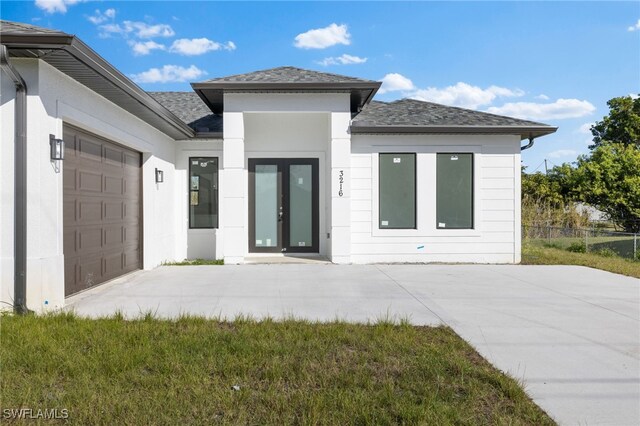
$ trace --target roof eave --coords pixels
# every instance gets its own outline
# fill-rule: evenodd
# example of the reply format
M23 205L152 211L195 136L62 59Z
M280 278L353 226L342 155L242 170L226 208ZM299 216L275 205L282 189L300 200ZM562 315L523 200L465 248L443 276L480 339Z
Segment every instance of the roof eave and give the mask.
M223 132L196 132L195 137L197 139L223 139Z
M76 37L72 35L42 34L2 34L2 43L10 49L27 49L60 50L65 52L83 65L88 67L133 99L143 107L148 109L165 122L169 124L172 130L170 136L175 138L184 137L193 137L196 133L177 117L111 65L88 46ZM165 133L170 130L160 128L156 125L148 123ZM99 90L91 89L100 94Z
M353 134L500 134L519 135L522 139L535 138L551 134L557 131L558 127L546 126L461 126L441 125L419 126L394 125L376 126L352 124L350 131Z
M271 91L278 92L309 92L320 91L325 92L334 90L337 91L349 91L351 99L351 113L359 113L363 106L369 103L381 85L381 82L371 82L303 82L293 83L235 82L201 82L191 83L192 88L211 109L215 113L222 113L224 110L224 103L223 96L225 92L244 92L263 91L267 92ZM363 101L358 101L358 91L368 91Z
M9 48L45 48L49 49L54 48L61 48L65 46L71 45L73 41L76 37L68 34L30 34L2 33L1 38L2 44L6 45Z

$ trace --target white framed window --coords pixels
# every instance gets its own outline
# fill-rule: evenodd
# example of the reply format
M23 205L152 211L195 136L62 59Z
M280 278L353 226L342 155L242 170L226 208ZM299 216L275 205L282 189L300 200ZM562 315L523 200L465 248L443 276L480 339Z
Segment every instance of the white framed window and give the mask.
M480 194L481 145L419 145L389 146L377 145L377 152L370 153L371 157L371 235L385 237L421 237L444 236L477 237L481 236L482 210ZM380 197L380 156L393 153L415 154L415 228L387 228L380 226L382 223ZM456 154L469 156L473 165L471 173L472 178L471 189L474 197L471 204L473 227L437 227L437 158L439 153Z
M416 153L380 153L379 158L379 177L378 182L379 218L378 225L379 229L416 229Z
M473 186L474 178L474 162L472 153L436 153L436 229L474 229L474 190Z

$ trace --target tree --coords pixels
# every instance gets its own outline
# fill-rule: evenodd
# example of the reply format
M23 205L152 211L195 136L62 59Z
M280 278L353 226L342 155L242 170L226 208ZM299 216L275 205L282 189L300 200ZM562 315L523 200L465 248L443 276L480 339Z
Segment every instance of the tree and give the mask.
M581 200L608 214L614 223L629 232L640 233L640 149L637 145L624 143L606 142L595 147L589 156L581 156L578 160L578 165L573 177L574 189Z
M607 103L610 109L609 115L604 117L601 121L595 123L591 128L594 144L588 148L593 149L607 142L615 142L627 145L633 145L640 150L640 97L632 98L631 96L612 98Z

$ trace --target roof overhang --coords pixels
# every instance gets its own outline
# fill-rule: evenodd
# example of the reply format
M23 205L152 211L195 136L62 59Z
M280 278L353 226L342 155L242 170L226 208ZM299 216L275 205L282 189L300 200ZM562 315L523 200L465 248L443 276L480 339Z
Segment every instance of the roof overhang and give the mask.
M175 139L181 139L194 136L194 131L182 121L99 55L75 36L64 34L46 34L2 33L0 42L8 48L10 57L34 58L43 60L67 75L159 130Z
M356 123L351 124L350 130L352 134L498 134L519 135L521 139L535 138L556 132L557 127L547 126L461 126L440 125L420 126L393 125L379 126L374 126Z
M211 109L214 113L221 114L224 110L224 93L276 92L281 93L330 93L341 92L350 93L350 109L353 114L359 113L365 105L369 103L380 87L380 82L317 83L309 82L274 83L254 82L202 82L190 84L201 98Z

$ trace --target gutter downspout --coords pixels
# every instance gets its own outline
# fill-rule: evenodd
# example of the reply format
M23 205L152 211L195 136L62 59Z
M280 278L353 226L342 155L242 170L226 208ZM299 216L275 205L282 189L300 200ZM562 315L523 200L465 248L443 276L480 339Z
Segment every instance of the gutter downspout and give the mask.
M528 141L529 139L529 143L526 145L525 146L521 146L521 151L523 151L530 148L534 145L534 138L531 136L529 136Z
M16 313L23 314L28 312L26 301L26 271L27 249L26 245L27 197L26 185L27 175L26 171L27 101L27 86L23 79L17 71L8 61L8 48L4 45L0 45L0 68L9 75L16 87L15 110L14 114L15 122L14 161L14 181L15 187L14 200L14 309Z

